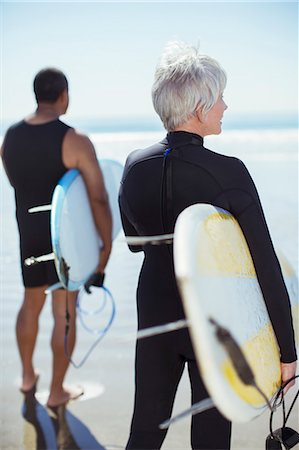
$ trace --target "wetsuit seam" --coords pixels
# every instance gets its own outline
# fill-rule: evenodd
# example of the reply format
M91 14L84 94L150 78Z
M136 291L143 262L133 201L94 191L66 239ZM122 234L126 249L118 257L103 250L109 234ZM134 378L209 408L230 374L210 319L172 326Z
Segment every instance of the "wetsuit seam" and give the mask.
M160 155L154 155L147 157L146 157L141 160L135 162L131 164L125 176L121 181L121 185L122 184L126 181L128 175L133 168L137 165L149 160L159 158L164 158L163 153Z
M236 218L238 218L242 216L247 210L253 206L257 206L255 200L253 200L251 195L249 193L249 197L250 196L252 200L250 204L240 212L237 215L236 213ZM245 191L244 191L244 192L248 193Z
M172 153L171 157L178 160L178 161L182 161L188 164L198 167L210 176L218 187L221 192L214 197L212 204L215 203L217 198L222 195L227 195L228 192L238 191L243 192L248 195L251 199L251 203L247 206L242 211L235 215L236 218L238 218L243 214L251 207L257 204L253 197L251 193L244 189L240 188L235 188L225 189L222 185L209 170L205 168L199 163L195 162L191 162L180 157ZM147 157L139 161L134 162L128 171L125 178L121 182L122 185L126 179L128 174L129 174L131 169L137 165L152 159L161 158L163 157L163 153L162 155L155 155ZM134 214L132 206L130 205L126 195L124 191L123 192L124 196L129 210L135 219L135 214ZM133 224L136 229L136 220L134 220Z
M173 154L172 157L191 165L198 167L202 168L200 169L202 170L210 176L218 187L219 189L223 191L224 189L217 179L215 177L209 170L205 168L199 163L195 162L191 162L187 160Z
M213 199L213 204L218 201L216 199L222 195L226 195L230 192L238 191L239 192L243 192L249 196L251 200L250 204L248 205L242 210L237 214L234 214L235 218L239 217L249 209L253 205L257 206L255 205L257 204L256 200L253 197L251 193L244 189L240 188L232 188L228 189L225 189L218 195ZM228 199L229 201L229 197L228 195Z
M137 229L137 224L135 218L135 214L134 216L133 210L129 202L125 193L124 189L122 189L122 196L124 197L125 201L128 211L130 214L130 221L136 230L136 232L139 234L138 230L139 226ZM125 215L128 217L128 214ZM133 219L135 220L132 220Z
M126 180L128 175L133 168L139 164L143 163L143 162L151 160L151 159L162 158L164 157L163 154L159 155L154 155L146 157L141 160L137 161L133 163L132 164L128 170L125 177L121 180L121 185L124 185L124 183ZM130 214L134 221L130 220L134 227L135 227L136 231L138 231L136 224L135 215L132 207L129 202L125 193L124 189L122 189L123 195L125 199L127 206L131 214Z

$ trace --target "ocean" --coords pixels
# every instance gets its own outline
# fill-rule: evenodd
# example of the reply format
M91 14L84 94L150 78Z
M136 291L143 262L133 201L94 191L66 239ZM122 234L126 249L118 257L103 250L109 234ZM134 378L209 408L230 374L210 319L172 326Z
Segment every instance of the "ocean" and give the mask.
M90 395L83 401L70 404L68 417L70 432L77 442L78 448L91 449L119 449L124 447L128 434L133 403L134 381L134 335L136 328L135 292L142 255L129 253L122 234L115 241L106 273L106 283L114 295L117 313L115 321L110 331L81 369L70 368L68 375L69 381L83 384ZM298 130L292 125L282 127L226 128L221 135L205 137L205 146L217 152L238 157L245 163L257 187L275 248L284 254L298 274ZM48 440L55 442L55 427L40 417L38 426L24 417L24 405L17 387L20 380L20 366L14 334L15 319L22 300L22 287L19 262L18 236L14 213L14 196L1 164L0 169L0 290L1 386L1 449L33 449L38 435L42 432ZM140 129L123 127L116 130L97 126L95 121L91 127L78 123L78 128L87 133L95 146L98 158L112 158L124 164L127 156L131 151L148 146L164 137L165 133L160 127L146 129L140 125ZM47 302L40 321L40 329L34 361L41 372L39 405L43 408L51 372L51 358L49 344L52 322L50 301ZM233 436L233 450L264 448L264 442L257 442L268 433L265 420L259 423L258 432L249 433L250 427L236 427ZM176 425L169 431L163 449L189 448L189 420ZM78 338L74 359L80 360L95 339L78 326ZM175 405L175 412L179 412L189 405L189 390L188 381L184 375ZM70 417L76 418L77 429ZM76 432L80 423L80 433Z

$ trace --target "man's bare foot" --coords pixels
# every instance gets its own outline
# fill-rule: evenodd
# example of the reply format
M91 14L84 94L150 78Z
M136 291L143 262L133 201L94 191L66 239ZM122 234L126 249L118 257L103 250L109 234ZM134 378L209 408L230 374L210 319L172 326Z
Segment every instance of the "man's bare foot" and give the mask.
M36 389L36 386L40 375L38 372L34 372L31 374L25 375L24 374L22 383L20 387L20 391L25 394L31 391Z
M75 400L82 396L84 392L83 388L79 386L74 386L70 387L64 387L51 392L50 393L47 403L47 406L52 408L60 406L67 403L67 402L71 400Z

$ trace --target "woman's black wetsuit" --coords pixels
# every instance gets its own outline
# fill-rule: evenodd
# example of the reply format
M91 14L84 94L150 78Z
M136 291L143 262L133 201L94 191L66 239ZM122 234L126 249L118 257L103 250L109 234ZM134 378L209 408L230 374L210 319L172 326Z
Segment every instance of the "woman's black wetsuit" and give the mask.
M282 362L296 361L296 355L289 299L280 268L271 240L257 192L249 173L240 160L215 153L203 147L203 139L195 134L180 131L169 133L164 141L146 149L133 152L127 159L120 192L120 206L125 235L159 235L173 232L176 219L182 210L195 203L208 203L229 210L238 221L249 245L259 281L280 348ZM192 404L208 396L198 373L188 330L181 330L139 341L136 347L136 381L135 404L128 449L156 449L161 447L166 432L158 429L159 424L170 416L176 391L184 366L187 361L192 392ZM132 252L144 250L145 256L140 275L137 291L138 325L139 329L183 319L184 314L175 279L172 254L172 249L165 245L155 246L147 245L142 248L131 247ZM192 448L201 449L229 449L230 424L215 410L193 416L191 436Z
M31 256L38 256L52 252L50 233L50 220L49 211L30 214L27 209L36 206L50 204L54 188L61 177L67 170L62 161L62 145L64 137L70 127L58 119L44 124L35 125L22 121L9 128L6 134L3 145L3 162L9 179L15 190L16 214L20 237L20 245L21 267L24 285L26 287L35 287L57 283L58 279L53 261L28 267L24 266L24 260Z

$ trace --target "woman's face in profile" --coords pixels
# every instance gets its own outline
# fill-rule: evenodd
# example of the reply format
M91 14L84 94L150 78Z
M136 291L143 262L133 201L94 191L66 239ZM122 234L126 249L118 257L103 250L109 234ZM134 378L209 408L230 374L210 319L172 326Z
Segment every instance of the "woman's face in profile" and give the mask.
M218 99L214 106L213 106L205 116L203 122L204 122L205 130L205 135L215 135L220 134L222 130L221 127L222 123L221 120L223 116L224 112L227 108L227 106L223 99L223 95L221 95Z

